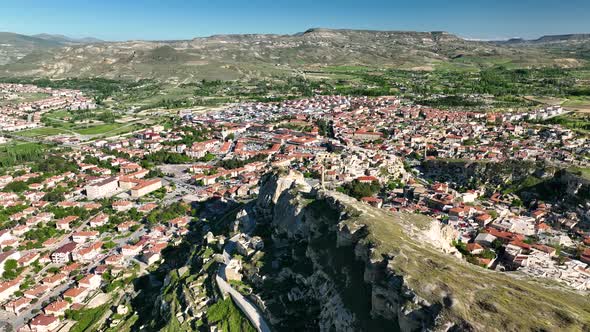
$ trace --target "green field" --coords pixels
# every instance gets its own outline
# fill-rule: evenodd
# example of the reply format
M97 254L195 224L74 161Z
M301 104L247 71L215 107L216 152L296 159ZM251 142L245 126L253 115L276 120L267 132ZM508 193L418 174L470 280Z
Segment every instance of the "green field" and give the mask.
M21 97L21 98L10 100L0 100L0 106L9 105L27 102L31 102L44 99L50 97L50 95L49 94L41 93L18 93L19 97Z
M590 180L590 168L571 167L568 170L574 173L579 174L584 178Z
M67 128L46 127L38 128L16 132L15 135L26 137L44 137L65 134L75 134L87 136L94 136L107 134L112 136L129 132L140 129L140 125L132 123L132 124L111 123L109 124L100 124L74 127L64 126Z
M80 128L76 128L72 129L79 134L84 135L95 135L104 134L111 131L115 130L125 125L126 124L111 123L113 124L99 124L99 125Z
M15 135L26 137L52 136L55 135L64 134L68 132L57 128L45 127L42 128L38 128L16 132Z

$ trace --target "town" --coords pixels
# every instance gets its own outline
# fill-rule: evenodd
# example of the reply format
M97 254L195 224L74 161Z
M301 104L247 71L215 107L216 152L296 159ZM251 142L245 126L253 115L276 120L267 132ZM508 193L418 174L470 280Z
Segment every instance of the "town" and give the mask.
M8 168L0 178L1 229L0 234L0 273L4 281L0 283L1 317L20 331L61 331L76 324L76 309L115 307L108 320L113 327L129 311L124 299L134 280L162 262L161 250L180 244L190 231L190 224L202 222L192 214L192 203L215 201L247 202L258 196L260 177L276 168L301 172L310 186L343 192L366 204L389 211L419 213L432 217L433 222L449 225L455 230L451 253L481 267L501 271L519 271L531 277L551 278L581 292L590 289L590 207L568 208L563 202L534 199L528 202L514 193L480 184L466 185L455 179L440 177L449 171L431 170L430 163L461 160L479 163L512 161L546 163L554 167L584 169L590 168L590 143L587 137L558 125L545 125L543 121L568 112L558 106L517 113L486 113L435 109L410 103L394 96L362 97L331 95L269 103L251 102L232 105L216 112L179 111L174 126L155 125L125 135L96 139L74 147L56 145L45 160ZM40 114L59 109L79 110L96 108L92 101L75 90L54 90L25 85L1 84L0 90L11 103L0 107L1 129L8 132L42 126ZM261 239L244 234L234 237L240 255L249 256L262 248ZM240 263L228 256L225 279L241 281ZM20 102L11 93L45 94L52 97ZM209 235L208 242L220 241Z

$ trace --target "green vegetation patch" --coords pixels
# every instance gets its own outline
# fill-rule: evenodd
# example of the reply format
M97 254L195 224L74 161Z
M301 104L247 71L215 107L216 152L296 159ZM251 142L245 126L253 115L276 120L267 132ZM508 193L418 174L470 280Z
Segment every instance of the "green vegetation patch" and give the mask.
M226 300L219 301L208 308L207 313L207 319L210 325L218 325L221 331L226 332L254 332L256 331L249 321L244 317L231 298L227 298Z
M95 324L100 320L109 308L109 304L104 304L95 308L76 310L66 310L66 318L77 321L76 323L70 330L70 332L88 332L96 330Z

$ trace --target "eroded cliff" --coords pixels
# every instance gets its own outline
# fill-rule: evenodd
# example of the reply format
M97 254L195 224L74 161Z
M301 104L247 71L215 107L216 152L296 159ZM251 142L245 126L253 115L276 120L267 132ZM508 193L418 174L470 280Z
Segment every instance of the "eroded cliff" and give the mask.
M524 280L519 277L486 270L466 263L454 257L448 243L453 236L452 231L441 228L425 217L409 214L394 214L368 206L340 193L313 189L306 184L302 176L296 173L282 174L275 173L267 176L262 181L259 200L256 204L259 226L265 239L265 251L246 267L246 274L265 306L267 314L277 329L289 328L326 331L391 330L415 331L428 330L522 331L533 330L588 330L590 326L590 300L586 296L553 286L549 287L541 281Z

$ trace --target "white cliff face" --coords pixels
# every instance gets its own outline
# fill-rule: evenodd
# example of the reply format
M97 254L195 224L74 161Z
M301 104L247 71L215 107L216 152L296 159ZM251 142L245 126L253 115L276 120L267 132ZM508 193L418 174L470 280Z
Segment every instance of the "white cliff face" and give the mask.
M278 174L270 174L261 180L261 185L257 202L257 206L261 208L271 208L273 204L276 204L280 196L287 190L292 189L294 184L300 185L304 188L309 187L306 183L303 174L293 171L289 171L289 173L283 176L279 176Z
M452 227L448 225L441 224L435 221L431 223L429 228L422 234L424 234L423 239L430 243L430 244L444 252L446 254L450 254L455 256L461 258L461 253L452 245L452 241L458 238L459 232Z
M263 178L256 206L256 210L259 216L273 223L279 233L286 233L291 236L300 235L306 232L306 226L303 222L303 213L304 203L300 196L301 193L309 193L312 189L305 181L304 177L300 172L290 171L287 175L281 176L273 174Z
M256 225L255 221L248 213L245 209L241 209L236 216L236 219L234 225L234 232L238 231L244 233L249 233L254 229Z

